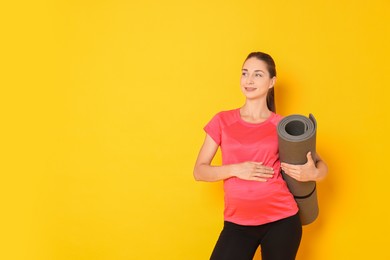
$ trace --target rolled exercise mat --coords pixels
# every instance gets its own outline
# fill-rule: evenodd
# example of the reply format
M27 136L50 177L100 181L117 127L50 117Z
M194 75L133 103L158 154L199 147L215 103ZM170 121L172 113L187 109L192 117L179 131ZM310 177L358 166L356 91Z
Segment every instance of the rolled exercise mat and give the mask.
M283 118L279 123L277 127L279 147L279 154L281 162L298 165L299 164L305 164L307 161L307 154L310 150L313 159L316 163L316 134L317 124L314 117L311 113L308 118L304 116L294 114ZM283 178L284 178L290 191L294 196L299 208L299 214L302 224L305 225L312 223L317 217L319 212L316 188L316 181L300 182L289 176L282 171Z

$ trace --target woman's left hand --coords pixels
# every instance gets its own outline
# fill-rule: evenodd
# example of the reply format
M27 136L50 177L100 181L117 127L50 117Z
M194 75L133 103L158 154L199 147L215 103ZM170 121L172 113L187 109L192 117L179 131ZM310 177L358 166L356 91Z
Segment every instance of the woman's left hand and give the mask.
M311 152L308 152L307 157L307 161L305 164L299 165L295 165L281 162L281 167L284 172L284 173L297 180L303 182L310 181L314 181L318 179L319 179L319 171L312 157Z

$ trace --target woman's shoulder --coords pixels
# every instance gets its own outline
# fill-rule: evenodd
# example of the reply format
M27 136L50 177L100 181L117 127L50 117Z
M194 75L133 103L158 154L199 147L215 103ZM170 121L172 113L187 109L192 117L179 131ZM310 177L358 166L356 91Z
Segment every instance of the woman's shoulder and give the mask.
M236 109L224 110L217 113L218 116L223 117L232 117L236 116L236 113L237 115L239 109L237 107Z
M222 122L228 123L237 120L237 116L239 112L239 111L238 107L237 109L223 110L218 112L213 116L213 120L218 120Z
M274 125L277 125L283 118L283 116L279 114L275 113L273 113L270 120Z

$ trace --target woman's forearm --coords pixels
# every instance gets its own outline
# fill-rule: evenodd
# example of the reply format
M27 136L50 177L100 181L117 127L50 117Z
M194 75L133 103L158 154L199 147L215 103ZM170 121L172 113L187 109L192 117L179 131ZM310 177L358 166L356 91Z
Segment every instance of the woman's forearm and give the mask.
M200 181L210 182L214 182L224 180L233 177L232 170L232 165L214 166L204 163L205 164L200 164L195 166L194 171L194 176L195 180Z

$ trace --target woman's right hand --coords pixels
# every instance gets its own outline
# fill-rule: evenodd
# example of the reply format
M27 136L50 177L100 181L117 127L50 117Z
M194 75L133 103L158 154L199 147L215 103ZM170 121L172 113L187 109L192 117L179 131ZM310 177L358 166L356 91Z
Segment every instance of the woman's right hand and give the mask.
M274 168L263 165L261 162L242 162L244 163L235 164L231 165L232 169L232 174L236 177L245 180L257 181L261 182L265 182L269 179L273 177L274 173Z

